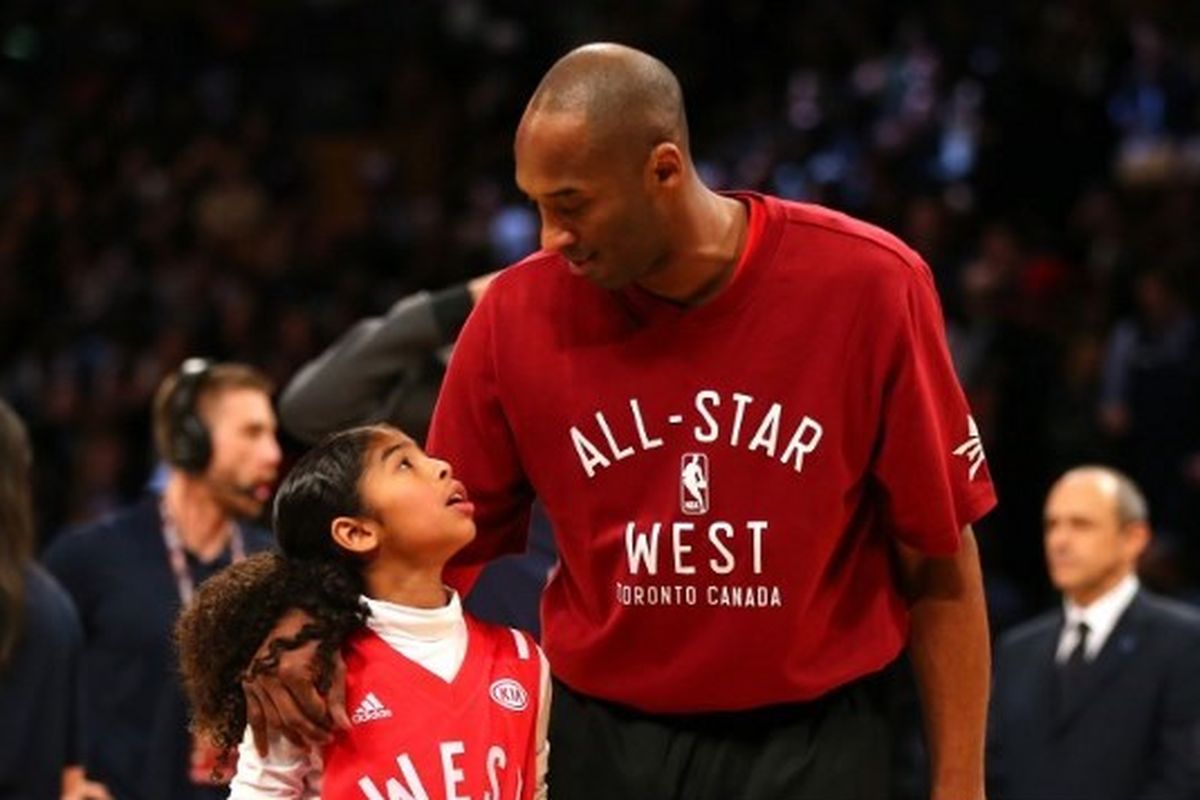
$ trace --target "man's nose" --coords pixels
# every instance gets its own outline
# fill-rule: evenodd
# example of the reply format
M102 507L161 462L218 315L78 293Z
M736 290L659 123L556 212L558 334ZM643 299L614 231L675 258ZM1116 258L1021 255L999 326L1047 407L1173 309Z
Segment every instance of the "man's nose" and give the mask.
M271 436L267 438L264 455L266 461L273 467L278 467L282 460L282 450L277 438Z
M573 231L552 221L543 220L541 225L540 238L541 247L545 250L553 252L561 252L577 243L578 238Z

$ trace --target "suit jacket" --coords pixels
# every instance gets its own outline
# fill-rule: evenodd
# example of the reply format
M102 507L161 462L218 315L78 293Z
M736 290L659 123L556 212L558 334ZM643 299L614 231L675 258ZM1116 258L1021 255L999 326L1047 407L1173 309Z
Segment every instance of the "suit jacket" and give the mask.
M1151 800L1200 799L1200 610L1140 590L1117 623L1103 647L1065 697L1061 693L1054 656L1065 619L1061 609L1043 615L1009 632L997 644L988 738L988 779L990 800Z

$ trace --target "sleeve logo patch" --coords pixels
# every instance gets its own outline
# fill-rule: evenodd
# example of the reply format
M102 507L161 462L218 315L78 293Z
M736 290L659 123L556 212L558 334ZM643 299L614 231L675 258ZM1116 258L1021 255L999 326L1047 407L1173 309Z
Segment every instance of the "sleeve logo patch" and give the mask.
M985 455L978 427L973 417L969 415L967 419L968 425L968 438L953 451L953 455L967 458L969 465L969 479L974 480L978 471L985 461Z

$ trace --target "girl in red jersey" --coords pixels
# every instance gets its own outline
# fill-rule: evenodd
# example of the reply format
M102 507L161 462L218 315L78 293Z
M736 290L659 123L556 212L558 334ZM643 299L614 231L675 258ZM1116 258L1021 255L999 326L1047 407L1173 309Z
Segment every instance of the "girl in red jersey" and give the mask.
M181 667L193 708L195 729L221 747L242 741L231 798L383 798L534 800L545 797L550 676L539 647L524 633L485 624L463 615L459 597L441 582L445 562L474 536L473 507L446 463L426 455L409 437L389 426L370 426L337 433L302 457L281 485L274 506L274 528L283 554L251 557L206 582L178 623ZM350 725L315 753L277 737L261 757L249 734L240 672L279 617L289 608L301 608L314 619L293 638L273 643L268 663L283 649L318 641L319 684L327 687L333 677L337 642L344 660Z

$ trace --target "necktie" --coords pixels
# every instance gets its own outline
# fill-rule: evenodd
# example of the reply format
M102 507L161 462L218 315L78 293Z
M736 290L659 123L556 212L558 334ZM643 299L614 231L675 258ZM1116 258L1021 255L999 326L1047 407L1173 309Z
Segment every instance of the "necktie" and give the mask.
M1059 695L1064 708L1069 707L1072 703L1073 697L1078 691L1087 666L1086 652L1088 635L1090 630L1086 623L1080 622L1076 626L1077 640L1067 659L1059 666Z
M1077 676L1087 664L1086 654L1088 637L1090 632L1089 626L1083 622L1079 622L1076 627L1077 635L1077 641L1075 646L1071 651L1064 665L1068 673L1073 676Z

